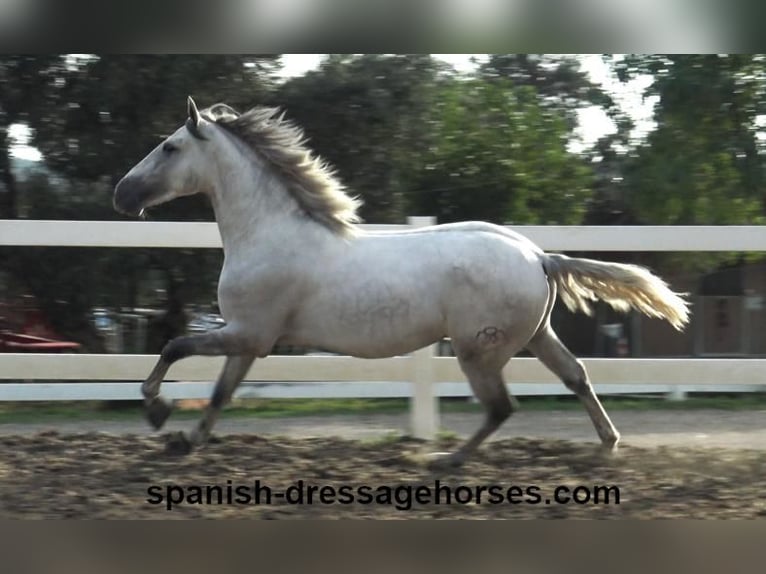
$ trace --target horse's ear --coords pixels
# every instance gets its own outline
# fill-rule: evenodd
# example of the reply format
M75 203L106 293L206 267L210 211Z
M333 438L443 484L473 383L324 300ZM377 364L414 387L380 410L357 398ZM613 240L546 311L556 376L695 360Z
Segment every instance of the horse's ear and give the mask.
M187 96L187 111L188 117L192 119L195 125L199 125L199 112L197 108L196 104L191 96Z
M187 101L187 108L188 118L186 122L186 127L194 137L202 140L207 139L201 132L199 128L200 126L200 115L196 105L191 96L188 96Z

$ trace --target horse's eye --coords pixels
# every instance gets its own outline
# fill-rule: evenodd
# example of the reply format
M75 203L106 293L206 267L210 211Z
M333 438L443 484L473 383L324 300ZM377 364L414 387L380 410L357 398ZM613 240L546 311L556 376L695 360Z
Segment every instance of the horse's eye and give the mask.
M162 147L163 152L164 152L168 154L178 151L178 148L173 144L169 142L165 142Z

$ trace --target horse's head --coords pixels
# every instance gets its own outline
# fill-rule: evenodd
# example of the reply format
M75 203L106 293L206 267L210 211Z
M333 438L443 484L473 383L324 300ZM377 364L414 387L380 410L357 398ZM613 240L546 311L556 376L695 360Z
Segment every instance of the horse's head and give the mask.
M193 100L188 97L188 118L185 124L161 143L127 173L118 183L115 188L113 203L116 210L129 215L140 215L145 208L167 202L177 197L210 191L210 170L206 169L205 152L204 148L213 130L211 123L201 116Z

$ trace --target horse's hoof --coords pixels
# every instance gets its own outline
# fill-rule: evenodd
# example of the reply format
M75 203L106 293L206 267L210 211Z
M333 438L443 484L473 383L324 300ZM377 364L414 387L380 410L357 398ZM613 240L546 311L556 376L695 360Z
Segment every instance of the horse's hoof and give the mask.
M614 457L618 456L618 449L619 437L614 438L616 439L606 441L601 443L596 449L596 456L604 460L607 460Z
M616 454L618 450L618 447L621 436L618 434L615 436L607 440L602 442L601 449L603 453L608 454Z
M161 397L156 397L152 402L147 405L146 410L146 415L149 422L154 429L157 430L161 429L172 412L172 404Z
M434 471L443 471L454 470L461 467L465 460L463 456L457 453L432 453L427 456L428 460L426 465L429 470Z
M166 446L165 450L167 454L178 456L189 455L193 449L193 445L189 439L180 431L169 436L166 442Z

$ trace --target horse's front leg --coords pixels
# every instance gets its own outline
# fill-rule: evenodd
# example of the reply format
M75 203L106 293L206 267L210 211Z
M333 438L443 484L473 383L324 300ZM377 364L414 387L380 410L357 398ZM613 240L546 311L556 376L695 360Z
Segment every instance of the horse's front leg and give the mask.
M245 341L230 332L225 328L205 334L179 337L170 341L164 348L157 363L148 377L142 385L142 389L148 420L155 429L161 429L170 414L172 408L170 403L160 396L160 386L168 370L173 363L188 356L197 355L207 355L211 356L226 355L239 355L245 352L246 347Z
M231 399L236 389L247 374L255 359L255 354L248 354L228 357L214 389L210 402L207 406L200 421L189 437L190 448L204 444L208 439L221 410Z

